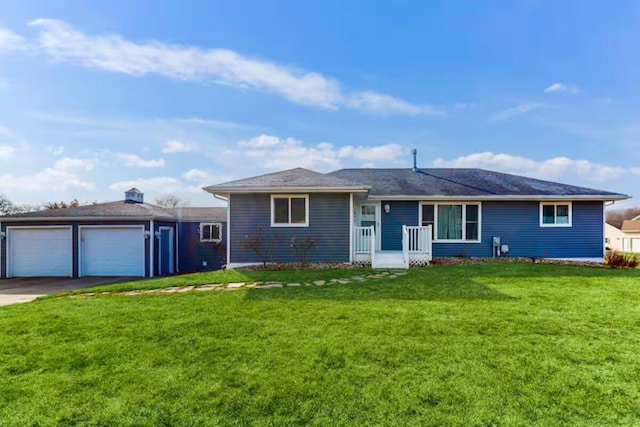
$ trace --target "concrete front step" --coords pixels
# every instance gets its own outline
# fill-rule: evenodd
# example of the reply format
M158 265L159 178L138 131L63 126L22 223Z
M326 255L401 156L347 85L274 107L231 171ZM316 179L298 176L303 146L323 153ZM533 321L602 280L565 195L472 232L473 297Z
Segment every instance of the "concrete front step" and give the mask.
M375 259L372 268L378 269L379 268L394 268L405 269L402 253L398 252L377 252L375 255Z

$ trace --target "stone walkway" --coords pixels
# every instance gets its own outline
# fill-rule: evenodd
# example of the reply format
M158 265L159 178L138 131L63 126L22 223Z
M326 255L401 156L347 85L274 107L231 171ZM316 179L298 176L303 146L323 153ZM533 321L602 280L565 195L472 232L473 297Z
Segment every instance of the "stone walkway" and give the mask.
M269 281L222 283L217 283L191 286L141 290L137 290L121 292L110 292L88 293L77 294L70 297L74 298L78 298L107 295L121 295L130 296L150 294L165 294L195 292L212 291L235 291L243 288L262 289L309 286L322 286L334 284L347 284L360 282L368 280L385 279L394 279L407 274L407 270L390 270L366 275L358 275L347 278L343 278L324 280L317 280L303 283L293 282Z

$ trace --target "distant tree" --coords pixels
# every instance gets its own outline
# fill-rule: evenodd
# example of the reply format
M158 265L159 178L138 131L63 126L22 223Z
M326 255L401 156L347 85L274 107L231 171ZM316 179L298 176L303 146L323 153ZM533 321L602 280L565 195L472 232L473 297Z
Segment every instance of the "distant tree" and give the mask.
M4 195L0 195L0 216L5 215L11 215L28 212L36 211L42 209L42 205L17 205L13 203Z
M640 215L640 207L633 207L631 208L615 210L610 210L606 212L606 222L611 225L619 229L622 227L624 220L629 220Z
M155 198L154 203L158 206L168 208L184 207L189 205L189 201L181 198L175 195L167 195L167 196Z
M73 201L68 202L68 203L64 201L56 202L49 202L44 204L44 208L49 210L60 209L69 208L73 208L77 207L81 205L79 201L76 199L71 200Z
M13 213L15 208L14 204L5 196L4 195L0 195L0 215L9 215Z

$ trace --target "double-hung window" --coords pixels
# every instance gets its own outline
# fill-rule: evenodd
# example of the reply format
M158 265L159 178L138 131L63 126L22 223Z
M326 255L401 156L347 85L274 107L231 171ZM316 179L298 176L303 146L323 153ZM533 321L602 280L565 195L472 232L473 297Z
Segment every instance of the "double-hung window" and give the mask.
M303 227L308 226L308 195L271 195L271 225L275 227L280 226L294 226Z
M220 242L222 239L222 223L200 223L200 242Z
M572 206L571 202L540 202L540 227L572 227Z
M467 241L480 242L480 203L422 203L420 213L420 222L422 226L432 225L432 236L435 241Z

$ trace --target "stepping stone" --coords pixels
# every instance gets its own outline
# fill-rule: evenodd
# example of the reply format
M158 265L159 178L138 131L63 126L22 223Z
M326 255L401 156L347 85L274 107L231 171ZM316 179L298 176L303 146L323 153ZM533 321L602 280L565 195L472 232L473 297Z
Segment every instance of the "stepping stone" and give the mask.
M278 281L268 281L267 280L266 285L282 285L282 282Z
M407 272L406 271L402 271L402 272L393 273L396 274L398 276L403 276L407 274Z
M137 295L140 293L137 291L127 291L129 292L125 292L124 295L129 296Z
M315 285L320 286L325 284L327 282L323 280L317 280L313 282Z
M220 284L209 284L207 285L203 285L196 288L194 289L200 291L205 291L217 288L218 287L223 286Z
M287 286L292 287L298 287L302 285L299 283L288 283Z
M352 276L351 279L354 280L362 280L365 278L362 276Z
M267 284L259 286L256 286L256 288L264 289L271 288L281 288L284 286L280 283L274 283L270 284Z
M384 271L386 272L382 272L378 274L384 276L385 276L390 274L391 273Z
M229 283L226 287L226 288L231 289L237 289L242 287L245 286L245 282L236 282L234 283Z
M387 277L389 278L396 278L399 276L392 274Z
M194 289L196 287L192 286L188 286L183 288L182 288L177 291L179 293L183 293L188 292Z
M346 284L350 283L350 280L346 279L338 279L337 282L341 284Z
M263 285L265 283L262 281L257 281L253 283L255 286Z

